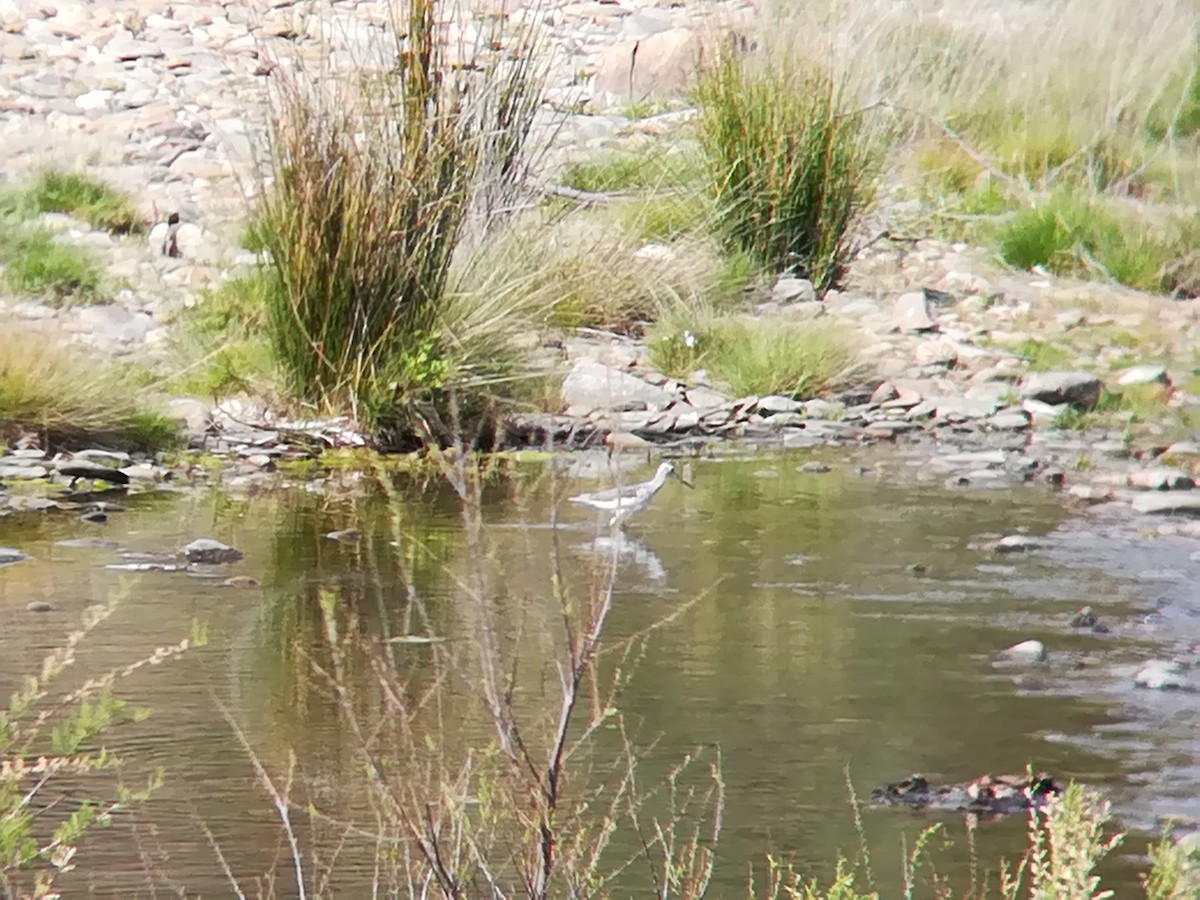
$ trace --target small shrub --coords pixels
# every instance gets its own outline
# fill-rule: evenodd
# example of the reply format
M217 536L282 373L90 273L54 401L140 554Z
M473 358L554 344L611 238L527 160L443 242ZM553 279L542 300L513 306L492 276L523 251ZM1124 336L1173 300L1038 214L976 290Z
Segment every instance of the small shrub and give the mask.
M854 233L876 192L881 146L864 113L853 109L854 100L829 73L797 61L801 57L785 52L768 53L765 60L742 59L730 48L702 72L696 94L700 111L699 130L721 227L733 245L754 255L765 268L775 271L794 270L810 279L820 292L837 282L855 254Z
M50 231L43 228L12 230L0 236L0 259L4 264L4 281L10 290L24 294L41 296L52 302L75 300L87 302L101 299L102 291L101 270L90 254L82 248L59 242Z
M72 215L88 223L91 227L115 234L141 233L146 229L131 201L125 194L83 174L45 171L28 192L32 202L39 212L60 212Z

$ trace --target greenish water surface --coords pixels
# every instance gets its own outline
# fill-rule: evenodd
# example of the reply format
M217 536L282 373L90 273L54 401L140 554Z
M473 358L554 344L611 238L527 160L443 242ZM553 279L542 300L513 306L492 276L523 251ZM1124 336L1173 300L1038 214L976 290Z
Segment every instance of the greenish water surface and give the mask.
M824 878L838 853L859 850L848 782L863 800L872 787L919 772L940 783L1035 767L1097 786L1121 803L1146 776L1146 756L1094 739L1127 719L1118 702L1092 683L996 665L997 650L1036 637L1071 655L1101 652L1111 638L1071 631L1063 623L1076 608L1103 596L1107 616L1135 616L1145 599L1111 571L1042 554L996 557L974 545L1008 533L1050 534L1064 522L1060 500L1038 490L950 492L901 461L834 459L828 474L798 473L806 454L690 462L693 491L671 482L619 539L588 511L560 498L598 485L538 462L509 466L484 487L482 533L493 584L494 620L537 669L549 663L555 615L550 578L557 557L566 586L583 597L607 561L619 560L608 640L615 644L687 609L650 635L621 704L636 740L650 745L643 778L658 778L689 751L721 762L726 795L713 896L744 896L747 872L771 851ZM439 482L396 476L392 496L340 475L327 483L244 494L201 488L136 497L102 529L62 516L0 518L0 544L22 548L32 560L0 570L0 690L11 691L94 603L120 598L116 612L86 641L72 672L80 675L120 665L187 635L196 620L208 624L208 644L177 661L140 672L120 683L120 695L152 711L147 721L118 726L107 743L127 761L121 776L132 784L160 766L166 782L145 805L88 838L69 883L74 891L129 897L183 889L189 896L230 894L215 849L248 894L283 860L278 820L221 708L225 709L270 771L283 780L292 750L309 799L333 809L358 803L344 788L357 765L330 699L309 664L321 639L317 603L323 594L357 613L356 628L381 639L413 631L419 611L447 641L471 641L480 621L462 606L466 543L455 495ZM1022 848L1022 819L976 824L955 815L866 808L861 818L881 896L899 896L901 847L934 822L945 823L937 870L959 887L969 883L972 842L980 877ZM244 550L247 558L210 576L112 571L119 550L62 546L59 540L92 536L118 542L121 550L170 551L197 536L211 536ZM370 877L370 852L350 842L337 863L339 896L356 895ZM1132 861L1119 857L1104 870L1121 896L1136 883ZM633 868L619 880L615 895L649 896L648 883ZM362 532L358 542L337 542L323 535L349 527ZM322 826L299 815L305 836L322 842ZM290 897L289 869L282 865L276 890ZM231 574L255 578L255 586L225 584ZM27 612L32 600L49 600L52 612ZM421 648L395 643L397 653L418 654Z

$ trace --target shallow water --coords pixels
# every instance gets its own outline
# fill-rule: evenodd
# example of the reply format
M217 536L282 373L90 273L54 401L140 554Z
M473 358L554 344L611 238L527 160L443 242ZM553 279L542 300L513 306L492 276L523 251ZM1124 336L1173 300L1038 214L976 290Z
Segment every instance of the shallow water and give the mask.
M836 854L858 848L847 779L858 794L919 771L937 783L1032 766L1099 787L1128 825L1152 826L1158 814L1200 814L1200 772L1195 767L1196 699L1132 691L1129 666L1178 646L1196 628L1196 570L1186 543L1142 538L1121 523L1067 519L1059 500L1039 490L948 492L914 460L831 457L829 474L797 473L807 454L691 462L692 491L671 482L614 547L610 531L587 510L551 499L595 487L578 460L562 461L556 479L542 462L510 467L485 488L483 515L498 622L537 662L545 643L525 636L551 628L550 564L557 550L566 583L580 596L607 558L620 560L608 638L615 643L692 604L651 636L621 704L639 740L657 740L645 772L661 773L690 750L720 756L726 793L715 896L733 895L768 850L791 857L807 872L826 877ZM308 650L320 642L317 602L323 592L356 609L364 633L394 637L413 628L414 595L447 641L466 640L479 623L460 606L464 538L456 502L447 489L397 476L392 496L341 480L245 496L200 489L132 497L106 527L53 517L0 519L0 544L18 547L34 558L0 570L0 691L11 691L93 603L120 600L112 616L89 637L65 684L185 638L198 620L208 627L208 645L122 681L119 695L153 713L146 721L119 725L105 742L125 759L122 779L134 787L159 766L166 781L147 803L87 838L70 889L124 897L178 888L211 896L230 892L214 846L246 890L281 857L278 821L222 708L280 782L294 748L298 776L328 808L355 805L343 788L355 765L330 704L310 670ZM882 896L899 893L901 844L939 820L953 846L937 853L938 870L959 885L967 883L971 840L982 872L1021 849L1023 820L969 825L955 816L866 808L862 822ZM172 550L203 534L245 550L246 559L203 578L181 573L133 574L106 569L119 550L57 545L62 539L103 538L127 550ZM1039 638L1051 649L1051 664L1033 669L996 664L996 651L1025 638ZM989 538L1016 532L1051 536L1045 550L999 558L977 547ZM337 864L344 893L369 878L369 854L350 846ZM1066 620L1088 602L1114 627L1107 636L1072 631ZM1133 861L1123 856L1105 868L1119 894L1136 884ZM349 527L363 532L358 543L338 543L322 536ZM619 895L640 893L637 874L620 881ZM259 586L227 586L225 577L255 577ZM26 611L34 599L53 603L50 613ZM68 785L68 802L89 785Z

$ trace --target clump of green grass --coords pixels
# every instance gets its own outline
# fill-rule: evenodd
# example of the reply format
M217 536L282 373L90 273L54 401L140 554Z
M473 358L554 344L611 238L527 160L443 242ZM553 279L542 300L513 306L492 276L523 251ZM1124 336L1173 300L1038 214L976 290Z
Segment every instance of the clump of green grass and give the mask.
M1174 289L1180 273L1178 262L1186 253L1186 231L1153 230L1145 223L1118 216L1105 206L1067 193L1058 193L1039 204L1024 209L995 229L994 238L999 255L1007 264L1024 269L1041 266L1054 274L1105 277L1134 288L1154 292Z
M726 383L735 395L780 394L793 397L809 397L844 385L859 367L855 343L843 325L818 321L789 323L759 321L741 317L720 317L688 324L683 316L655 327L647 339L651 361L664 373L685 380L697 369L704 369L712 379Z
M1070 363L1072 354L1069 348L1059 343L1029 339L1011 349L1026 359L1032 371L1052 371L1062 369Z
M229 280L215 289L204 293L197 304L183 313L177 330L178 356L185 362L165 379L165 388L176 394L219 398L242 392L258 396L275 391L278 380L277 367L265 330L270 293L280 290L274 272L263 267Z
M0 259L4 264L3 278L6 286L16 293L39 296L55 303L74 301L91 302L103 299L103 284L100 266L85 249L59 242L48 229L13 226L0 230Z
M111 446L152 451L168 448L178 440L179 426L157 411L152 400L127 369L97 361L93 355L49 336L7 327L0 331L0 432L9 439L27 431L44 435L57 446Z
M559 182L568 188L591 193L620 192L638 189L663 189L698 186L703 180L703 162L692 152L667 152L656 149L642 152L612 151L590 159L576 161L565 166L558 177Z
M773 271L796 270L822 291L837 283L855 253L855 231L876 193L882 146L867 114L855 108L854 99L832 75L790 52L768 52L763 60L743 58L728 48L702 74L695 94L700 108L699 131L721 228L734 246L755 256L764 267Z
M245 224L240 234L239 241L239 246L252 253L260 254L268 249L263 223L256 217L252 217Z
M524 181L533 117L541 101L544 79L535 42L497 33L484 35L470 65L462 65L444 32L438 0L412 0L403 8L408 20L394 47L378 48L396 58L396 69L366 92L319 72L302 72L278 87L271 125L273 179L257 212L270 263L282 289L269 295L267 330L287 388L301 399L355 416L367 427L391 433L428 427L440 398L469 390L486 360L475 360L466 372L452 370L445 348L453 344L457 323L446 320L452 288L451 268L468 226L484 232ZM408 414L417 403L425 412Z
M128 196L101 182L81 173L70 173L51 170L43 172L28 192L30 201L38 212L60 212L72 215L88 223L91 227L115 234L133 234L145 232L145 225Z

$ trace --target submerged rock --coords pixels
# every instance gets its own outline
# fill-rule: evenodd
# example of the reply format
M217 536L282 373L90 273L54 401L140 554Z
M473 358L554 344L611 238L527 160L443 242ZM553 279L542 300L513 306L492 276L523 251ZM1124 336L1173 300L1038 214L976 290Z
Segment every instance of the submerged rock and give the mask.
M14 548L8 547L0 547L0 567L20 562L28 559L28 556Z
M1151 660L1143 665L1134 675L1134 686L1154 690L1196 692L1200 687L1191 676L1191 669L1185 662L1178 660Z
M955 810L979 814L1002 815L1020 812L1039 807L1049 798L1061 794L1062 789L1052 777L1044 773L1033 775L983 775L968 782L938 787L932 786L925 777L916 774L902 781L874 789L870 796L872 804Z
M192 563L223 564L235 562L244 558L243 552L213 539L201 538L193 541L181 549L179 553Z

